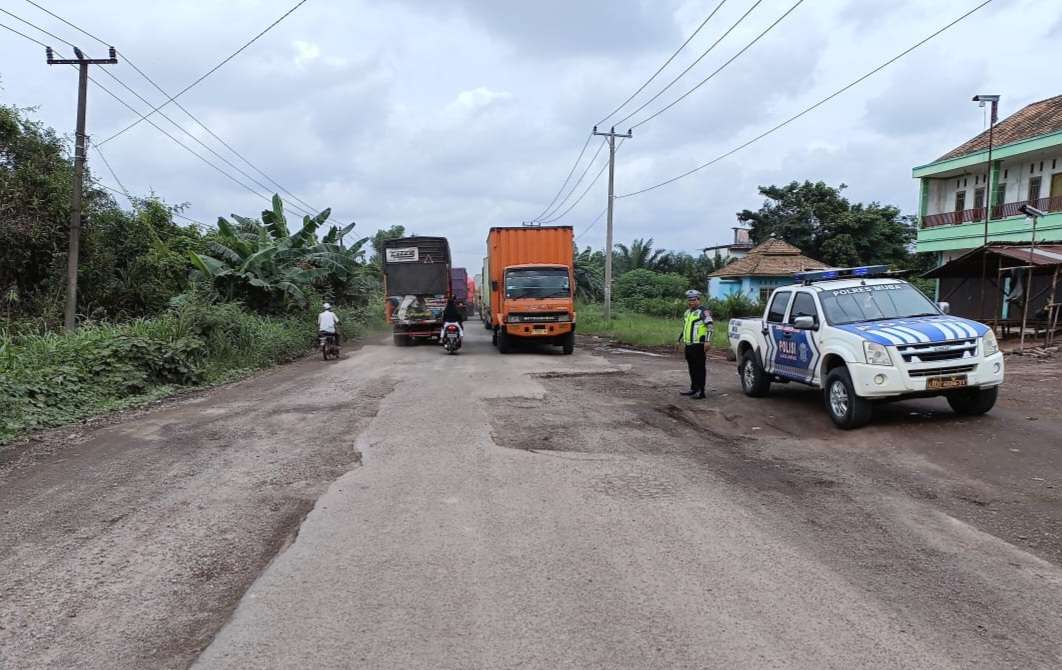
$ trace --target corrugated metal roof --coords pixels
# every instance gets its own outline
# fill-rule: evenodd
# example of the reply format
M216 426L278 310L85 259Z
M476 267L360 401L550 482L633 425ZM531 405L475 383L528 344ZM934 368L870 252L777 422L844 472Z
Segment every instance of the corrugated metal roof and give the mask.
M990 261L989 274L996 272L997 263L1006 268L1032 265L1039 267L1049 267L1062 265L1062 245L1054 242L1035 246L1030 259L1030 245L1012 245L992 244L987 247L976 248L922 275L927 278L936 278L966 276L979 276L982 269L981 257L986 253L997 258Z

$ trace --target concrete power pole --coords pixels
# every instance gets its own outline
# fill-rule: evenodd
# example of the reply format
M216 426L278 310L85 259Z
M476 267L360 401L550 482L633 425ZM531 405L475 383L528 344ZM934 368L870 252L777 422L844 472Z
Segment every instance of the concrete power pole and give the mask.
M117 64L116 49L111 46L108 59L88 59L79 49L74 48L76 59L55 59L52 50L49 46L46 51L48 65L76 65L79 71L78 90L78 105L76 127L74 164L74 178L72 187L68 255L67 290L64 318L64 327L67 332L73 332L76 327L77 291L82 193L86 152L86 114L88 71L89 65Z
M605 260L604 297L604 317L606 321L611 320L612 257L613 243L613 217L614 193L615 137L629 138L633 137L630 129L627 134L617 134L613 126L609 132L598 132L596 125L593 130L594 135L603 136L608 138L610 152L609 157L609 170L608 193Z

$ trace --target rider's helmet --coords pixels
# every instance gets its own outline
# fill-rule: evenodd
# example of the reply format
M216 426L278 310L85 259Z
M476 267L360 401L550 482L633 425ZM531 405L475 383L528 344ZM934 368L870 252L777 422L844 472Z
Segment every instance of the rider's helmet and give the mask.
M331 307L330 303L326 302L323 305L323 309L326 310L331 310L332 305Z

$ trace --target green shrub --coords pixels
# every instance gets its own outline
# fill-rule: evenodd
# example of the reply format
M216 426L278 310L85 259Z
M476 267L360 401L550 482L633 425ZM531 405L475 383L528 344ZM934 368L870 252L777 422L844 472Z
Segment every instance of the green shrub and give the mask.
M316 310L282 317L270 317L253 313L234 303L209 304L195 298L183 301L155 319L140 319L119 325L90 323L71 334L0 331L0 444L26 430L63 424L111 409L167 395L175 389L224 380L239 371L262 368L297 358L311 347L316 334ZM382 321L382 301L376 300L373 307L339 310L344 337L351 340Z
M660 273L645 269L637 269L624 273L616 282L616 296L618 300L631 300L641 298L662 298L681 299L688 288L688 281L682 275L670 273Z
M746 295L739 293L734 293L722 298L711 298L706 301L706 305L716 320L757 316L761 315L764 311L762 305L751 300Z

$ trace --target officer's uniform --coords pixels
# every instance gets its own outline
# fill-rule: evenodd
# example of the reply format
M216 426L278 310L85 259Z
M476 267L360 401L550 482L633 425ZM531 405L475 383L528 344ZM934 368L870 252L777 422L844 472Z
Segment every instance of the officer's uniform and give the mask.
M688 365L692 391L702 395L705 391L706 379L706 359L704 346L708 336L708 331L712 324L712 318L709 310L702 305L694 309L687 309L683 318L683 331L680 340L685 346L685 357Z

